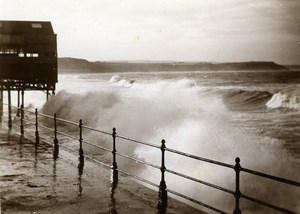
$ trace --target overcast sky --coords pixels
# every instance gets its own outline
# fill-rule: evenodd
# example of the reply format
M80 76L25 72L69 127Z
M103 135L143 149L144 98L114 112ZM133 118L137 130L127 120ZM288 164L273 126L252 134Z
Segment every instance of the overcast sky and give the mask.
M300 63L300 0L0 0L0 20L34 20L51 21L55 32L58 36L58 57L75 57L87 59L91 61L102 60L165 60L188 61L243 61L258 60L273 61L284 64Z

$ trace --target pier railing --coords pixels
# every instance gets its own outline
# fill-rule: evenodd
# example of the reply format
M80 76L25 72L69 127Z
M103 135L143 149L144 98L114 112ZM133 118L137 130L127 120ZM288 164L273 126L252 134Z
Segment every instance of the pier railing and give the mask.
M53 158L56 159L59 157L59 148L61 147L65 149L78 154L78 166L83 169L85 160L93 161L102 166L111 169L112 173L112 186L116 186L119 179L119 173L154 187L158 189L158 208L160 213L165 213L168 205L168 195L169 193L204 207L217 213L228 213L218 208L195 199L177 191L167 188L167 181L165 177L165 172L206 186L226 193L232 195L235 201L235 206L233 209L233 214L238 214L242 213L240 206L241 198L271 209L284 213L296 213L296 212L256 198L242 193L240 189L240 182L241 172L251 174L255 176L261 177L298 188L300 187L300 182L286 179L245 168L241 166L241 161L239 157L235 158L235 164L230 164L197 156L167 147L165 140L161 140L160 146L131 138L117 134L116 128L112 128L111 132L101 130L88 126L80 119L78 123L60 118L58 118L56 114L52 115L48 115L43 113L39 113L37 108L35 111L25 109L23 105L16 107L9 104L2 103L8 107L8 112L0 111L0 122L3 122L3 115L6 114L9 130L14 126L20 130L20 134L24 136L25 126L34 126L35 130L34 136L36 145L40 144L40 133L41 129L48 131L53 133ZM235 177L235 189L231 190L209 182L185 174L168 168L168 164L165 160L165 156L166 152L174 154L198 161L204 162L233 170ZM121 153L117 151L119 139L127 141L156 149L160 152L161 160L160 165L154 164L127 154ZM160 171L160 179L159 183L155 183L149 180L119 168L117 162L117 157L121 157L135 162L142 165L147 166ZM112 149L90 142L84 138L83 130L86 130L111 137ZM88 145L106 152L112 153L112 160L111 164L97 159L91 156L84 154L83 145ZM78 141L77 151L61 144L58 136L62 136ZM77 129L78 136L66 133L57 129L57 122L66 126L72 126ZM20 122L20 127L12 121L12 107L17 111L17 116L21 114L19 118ZM45 123L53 127L47 126L39 122L42 117L53 121Z

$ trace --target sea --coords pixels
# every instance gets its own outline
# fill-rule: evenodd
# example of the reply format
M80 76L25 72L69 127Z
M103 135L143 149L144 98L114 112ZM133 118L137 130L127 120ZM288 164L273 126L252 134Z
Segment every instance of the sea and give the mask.
M52 115L56 113L59 118L77 122L82 119L84 125L109 132L115 127L117 134L160 146L162 138L166 141L166 147L194 155L234 165L236 156L240 158L241 167L300 182L300 71L261 71L204 71L182 72L140 72L60 74L56 94L45 103L45 94L38 92L25 92L25 107L29 109L40 108L41 112ZM241 172L241 180L240 187L242 194L300 213L300 188ZM195 160L166 152L166 168L235 191L235 174L234 170ZM168 188L230 213L234 210L234 199L232 195L174 175L166 172L166 183ZM117 139L117 151L160 166L161 152L157 149L119 139ZM142 165L118 156L117 160L119 168L158 184L160 180L160 171L154 168ZM111 147L111 138L85 129L82 137L87 141L103 146ZM269 208L241 199L241 208L244 213L280 213ZM112 155L84 145L85 153L110 164ZM69 131L73 135L78 127L69 128L65 125L57 127L63 131ZM64 137L61 143L77 149L78 148ZM203 209L209 213L213 212Z

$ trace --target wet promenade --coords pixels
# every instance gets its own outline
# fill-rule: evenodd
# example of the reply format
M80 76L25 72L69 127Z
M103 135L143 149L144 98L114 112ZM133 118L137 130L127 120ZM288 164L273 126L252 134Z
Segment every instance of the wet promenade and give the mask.
M32 141L22 137L17 133L8 131L7 128L0 125L0 187L1 209L2 213L12 213L16 214L21 213L93 213L158 213L157 206L157 197L158 193L143 186L124 176L120 176L118 186L113 190L110 185L110 178L111 174L110 170L104 168L90 161L86 161L83 173L77 167L77 156L61 149L59 158L55 161L53 159L51 146L42 142L36 147ZM201 212L185 204L169 198L168 208L167 213L201 213Z

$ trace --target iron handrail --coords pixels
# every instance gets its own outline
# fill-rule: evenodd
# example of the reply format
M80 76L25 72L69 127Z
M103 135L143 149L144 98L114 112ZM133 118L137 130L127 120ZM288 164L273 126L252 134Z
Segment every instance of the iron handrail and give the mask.
M55 118L53 116L42 113L39 112L39 115L47 118L51 119Z
M298 213L282 208L266 202L259 200L243 194L241 194L241 198L244 198L245 199L253 202L264 206L267 207L280 211L284 213L291 214L296 214Z
M193 177L177 172L172 170L166 169L166 172L168 172L172 174L174 174L181 177L185 178L198 183L208 186L212 188L217 189L230 194L234 195L235 193L234 191L224 188L220 186L209 183L199 179L197 179Z
M39 124L39 128L40 126L42 128L53 132L55 130L53 129Z
M36 112L23 108L23 111L26 112L34 114ZM16 107L21 110L21 106L20 108Z
M166 152L167 151L191 158L210 163L230 168L234 168L234 166L229 164L218 161L197 156L183 152L174 149L168 148L166 148ZM300 187L300 183L298 182L274 176L259 172L245 168L241 168L241 171L248 172L248 173L267 178L288 184ZM147 145L155 148L159 148L161 147L156 145L144 142L131 138L120 135L116 135L116 137L122 139L126 140L140 144ZM94 131L109 135L111 135L111 133L100 130L87 126L83 125L84 128ZM57 120L74 125L78 125L78 124L72 121L66 120L61 118L57 118ZM53 120L53 116L42 113L39 113L39 115L47 117ZM35 113L34 112L29 110L23 109L23 110L31 113ZM69 137L75 138L62 132L57 133L64 134ZM51 130L50 128L40 125L43 128L47 128L45 129ZM24 119L23 118L24 121L32 123L31 121ZM18 107L11 105L12 107L17 108L19 108ZM8 105L9 104L3 103L4 105Z
M125 171L118 169L118 173L119 172L123 174L138 180L148 184L157 188L159 188L159 185L156 184L152 182L138 176L134 175L131 174Z
M298 187L300 187L300 183L296 181L290 180L275 176L244 168L239 165L239 158L236 159L236 166L233 165L214 160L201 157L169 148L165 147L164 143L160 146L141 141L131 138L116 134L115 129L111 133L93 128L88 126L83 126L81 119L79 124L71 121L59 118L56 118L56 113L54 117L46 114L40 113L39 115L70 124L75 125L79 125L80 129L80 137L79 141L98 148L102 149L106 151L111 152L111 150L101 146L93 144L82 139L82 128L84 128L100 133L112 136L114 140L114 144L116 138L122 139L136 143L156 148L161 150L162 154L166 151L190 158L221 166L223 167L230 168L235 170L238 177L241 171L280 182ZM166 169L164 165L160 166L117 152L114 148L113 154L129 159L148 166L151 166L157 169L160 169L162 173L167 172L190 180L219 190L228 193L233 194L238 201L240 197L267 207L286 213L296 213L280 207L279 207L252 197L246 195L239 192L239 184L236 184L238 189L234 191L198 179L175 171L174 170ZM178 196L186 199L193 202L220 213L226 213L222 211L182 194L169 189L167 191ZM161 184L157 185L148 180L121 170L117 168L114 162L113 166L115 172L119 172L153 186L161 188ZM63 132L58 131L42 125L39 125L39 127L55 132L55 137L57 133L64 135L73 139L78 140L78 139L70 135ZM113 168L109 165L89 156L86 156L87 159L92 160L106 167ZM34 124L30 120L24 119L24 116L21 120L21 127L22 125L22 121L28 122ZM21 108L24 112L34 113L34 112ZM62 146L64 148L71 151L77 152L73 150L66 147Z
M113 152L111 150L106 148L99 145L93 144L87 141L83 140L83 143L85 143L91 146L93 146L97 148L101 149L108 152Z
M198 160L210 163L221 166L234 169L234 165L232 165L218 161L217 161L210 159L205 158L190 154L184 152L180 152L180 151L174 149L166 148L165 150L173 153L181 155L187 157Z
M240 170L254 175L266 178L280 182L291 185L298 187L300 187L300 183L292 180L290 180L283 178L267 174L252 170L245 168L242 167Z
M144 165L150 166L157 169L160 169L161 167L157 165L144 161L141 160L127 155L117 152L116 153L117 155L125 158L128 159L135 161Z
M111 167L110 165L100 161L96 159L89 156L85 156L86 158L94 162L99 164L108 168L112 168Z
M78 123L76 123L72 121L70 121L60 118L57 117L56 119L59 121L67 123L73 125L78 126Z
M112 135L113 134L105 131L104 131L93 128L85 125L82 126L82 127L87 129L93 131L104 134L108 135Z
M60 144L60 147L65 149L74 153L78 152L77 151L72 149ZM50 143L50 145L51 145L51 144Z
M64 132L58 131L56 131L57 133L65 136L75 140L77 140L79 139L71 135ZM53 129L53 131L54 131L54 130Z
M160 146L153 144L144 142L131 138L119 135L116 135L117 138L126 140L140 144L145 145L156 148L160 149Z
M34 111L28 110L29 109L23 108L23 110L30 113L36 113ZM21 106L20 107L14 106L14 105L10 105L13 108L21 110L22 109ZM6 103L2 103L3 105L9 106L9 104ZM0 103L1 104L1 103Z
M29 120L25 119L22 120L30 124L33 124L34 126L35 123Z

